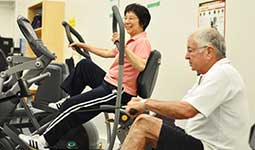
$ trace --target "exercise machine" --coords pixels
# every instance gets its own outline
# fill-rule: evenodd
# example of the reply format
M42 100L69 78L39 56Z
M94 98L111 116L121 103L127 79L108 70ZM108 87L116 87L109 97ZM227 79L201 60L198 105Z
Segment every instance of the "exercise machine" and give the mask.
M117 23L119 24L120 32L120 42L115 43L120 51L120 67L118 87L119 94L116 102L116 106L102 106L102 111L109 110L114 110L115 112L114 126L111 130L109 123L108 131L108 144L105 149L112 149L116 138L116 134L122 135L121 141L123 141L132 121L124 112L120 110L121 99L120 90L122 87L122 73L123 69L124 47L124 26L117 7L113 6L114 17L113 18L113 32L117 32ZM161 54L157 51L153 51L146 65L144 72L139 75L138 83L139 93L140 97L146 98L150 96L152 92L157 77L158 69L160 62ZM56 57L51 53L50 53L40 40L37 37L31 27L27 19L20 17L22 18L18 18L18 23L20 28L22 32L25 36L34 52L38 58L35 60L39 60L40 58L44 58L43 64L46 58L50 58L44 66L44 68L49 65L50 61ZM29 97L28 87L36 81L41 80L49 76L47 72L34 79L33 76L29 76L33 79L28 80L22 76L21 78L22 80L18 82L16 91L12 93L22 93L17 95L13 94L15 98L19 99L25 97ZM17 135L17 131L12 126L8 124L4 124L3 131L7 136L2 140L6 142L6 139L11 138L14 142L18 144L16 148L30 149L28 145L27 145L19 139ZM88 134L83 134L88 140L81 141L89 147L83 148L79 147L82 145L79 145L75 148L82 149L94 149L89 146L91 145L91 140L96 133L91 133L87 132L92 130L86 130L87 133ZM36 119L33 124L36 130L33 134L40 133L47 127L47 123L42 126L36 122ZM50 148L53 149L66 149L66 143L62 144ZM5 95L2 99L10 101L10 97ZM33 67L27 68L29 73L34 71ZM107 122L112 119L107 118ZM122 115L126 115L126 117L122 117ZM24 70L24 67L19 70ZM83 130L89 127L84 127ZM27 65L32 63L26 63ZM92 109L87 111L93 111ZM33 70L31 72L29 69ZM40 69L40 74L42 71Z
M32 101L32 97L29 92L29 87L34 83L44 79L50 76L50 72L45 72L45 68L56 58L54 54L49 51L37 37L30 24L28 20L24 17L20 17L16 20L20 28L20 29L28 41L32 49L36 56L36 58L31 58L16 56L6 58L2 54L3 61L7 60L0 75L0 89L1 93L0 98L0 106L1 116L0 116L2 125L1 132L2 147L6 149L21 149L31 149L27 145L18 138L18 134L25 128L34 128L36 132L39 132L42 124L38 121L38 116L43 118L43 122L48 122L53 119L55 114L53 113L42 112L46 116L38 115L31 111L32 107L27 105L27 101L30 102ZM66 149L67 146L71 147L78 146L73 144L78 144L79 148L84 149L95 149L90 147L86 144L87 134L83 132L85 128L84 127L80 127L74 129L64 137L56 144L56 148L52 149ZM20 119L21 114L29 119L31 123L23 124L19 121L16 125L9 123L12 119ZM13 83L6 91L4 90L7 85L6 83L10 82L8 78L12 79ZM24 108L17 110L17 105L21 103ZM94 127L86 123L86 129L90 129ZM21 72L23 72L22 76L17 75ZM27 70L27 73L22 71ZM96 136L95 134L92 135Z
M3 147L8 147L5 149L14 149L13 146L17 146L16 141L17 136L13 136L13 130L14 126L10 124L11 119L12 119L23 112L27 115L32 125L36 129L40 127L33 113L27 104L27 102L31 101L32 97L28 89L32 84L36 82L44 79L50 76L50 73L47 72L43 73L42 72L49 63L56 58L54 54L48 51L47 49L37 37L35 33L27 34L31 29L22 27L28 22L21 22L23 17L19 17L18 22L20 28L25 37L28 39L30 45L35 53L37 57L36 58L32 58L17 56L7 57L6 59L2 56L3 60L7 66L1 71L0 76L0 108L1 112L0 116L1 130L1 134ZM22 105L24 111L21 111L16 108L18 104ZM23 124L16 124L19 125L21 129ZM19 146L20 145L24 144L18 142ZM18 147L14 148L18 150Z

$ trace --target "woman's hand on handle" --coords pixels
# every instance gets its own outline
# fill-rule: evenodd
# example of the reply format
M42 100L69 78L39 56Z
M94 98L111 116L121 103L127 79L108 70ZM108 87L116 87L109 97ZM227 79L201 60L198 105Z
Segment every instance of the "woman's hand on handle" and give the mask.
M74 47L75 46L82 48L86 48L86 47L85 43L78 42L74 42L68 45L68 47L70 47L74 50L75 50Z
M112 35L112 42L115 43L117 41L119 41L119 36L118 32L114 32Z

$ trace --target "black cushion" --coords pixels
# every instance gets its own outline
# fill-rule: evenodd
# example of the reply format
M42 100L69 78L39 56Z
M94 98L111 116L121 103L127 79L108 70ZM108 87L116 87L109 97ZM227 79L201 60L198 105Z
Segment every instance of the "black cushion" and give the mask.
M65 64L59 63L50 63L45 70L45 72L50 72L51 74L51 76L37 83L39 86L36 93L35 98L35 103L33 104L44 102L50 103L51 102L56 102L56 100L60 100L62 98L67 96L63 90L61 89L60 84L62 83L68 72L67 72Z
M253 149L251 150L255 150L255 124L254 124L251 129L250 134L249 141L250 147Z
M6 60L6 56L4 52L0 49L0 72L3 71L4 71L8 68L8 64Z
M155 50L153 51L152 51L149 57L145 68L143 72L140 73L137 80L137 92L140 97L144 98L148 98L151 96L153 89L154 89L158 74L159 67L161 60L161 55L159 51Z
M12 38L4 37L0 37L0 48L5 54L5 56L9 56L12 55L14 46L14 43Z

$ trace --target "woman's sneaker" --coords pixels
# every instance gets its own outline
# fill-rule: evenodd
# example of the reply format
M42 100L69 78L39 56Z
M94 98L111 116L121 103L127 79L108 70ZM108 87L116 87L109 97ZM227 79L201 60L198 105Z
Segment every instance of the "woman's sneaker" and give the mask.
M68 97L62 98L62 99L54 103L49 103L48 106L49 107L56 110L59 110L61 106L67 98L69 98L69 95Z
M30 136L22 134L19 134L19 138L28 145L30 145L28 146L36 150L49 150L51 149L47 148L48 145L43 136L37 135Z

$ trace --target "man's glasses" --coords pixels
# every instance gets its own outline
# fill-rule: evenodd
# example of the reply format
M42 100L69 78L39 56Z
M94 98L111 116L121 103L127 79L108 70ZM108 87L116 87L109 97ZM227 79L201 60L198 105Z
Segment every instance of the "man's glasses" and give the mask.
M203 49L209 47L207 46L200 46L202 47L193 48L189 47L187 48L187 52L191 53L196 51L201 52L203 51L199 51L197 50Z

